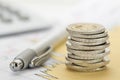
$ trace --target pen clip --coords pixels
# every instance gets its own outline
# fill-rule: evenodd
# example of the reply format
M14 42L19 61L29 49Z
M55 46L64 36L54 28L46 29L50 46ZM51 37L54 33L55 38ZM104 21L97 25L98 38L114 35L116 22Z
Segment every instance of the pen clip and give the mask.
M29 66L30 68L37 67L41 65L43 63L50 57L50 53L52 50L52 46L51 46L49 47L48 47L44 50L42 54L33 58L30 63Z

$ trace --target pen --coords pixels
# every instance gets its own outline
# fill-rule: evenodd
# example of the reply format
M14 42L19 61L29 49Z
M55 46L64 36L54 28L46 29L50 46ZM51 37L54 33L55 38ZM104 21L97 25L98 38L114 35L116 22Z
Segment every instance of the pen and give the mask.
M16 56L12 62L11 62L9 66L11 67L9 68L13 71L18 71L28 68L36 67L41 65L43 63L50 57L50 53L55 45L61 41L66 38L67 34L65 28L66 27L57 27L51 32L53 33L46 35L48 36L44 38L41 42L34 46L30 48L28 48L20 53L17 57Z

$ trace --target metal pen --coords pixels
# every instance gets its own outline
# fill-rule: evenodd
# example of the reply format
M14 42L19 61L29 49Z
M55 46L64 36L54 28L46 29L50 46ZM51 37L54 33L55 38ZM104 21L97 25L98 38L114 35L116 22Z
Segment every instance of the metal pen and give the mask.
M65 28L66 27L63 27L59 28L61 27L56 27L51 34L47 34L49 35L42 40L44 41L42 41L36 45L23 51L16 57L14 59L10 64L10 69L13 71L18 71L28 68L35 67L39 66L43 63L50 57L50 53L52 50L55 44L59 43L61 41L66 38L67 34Z

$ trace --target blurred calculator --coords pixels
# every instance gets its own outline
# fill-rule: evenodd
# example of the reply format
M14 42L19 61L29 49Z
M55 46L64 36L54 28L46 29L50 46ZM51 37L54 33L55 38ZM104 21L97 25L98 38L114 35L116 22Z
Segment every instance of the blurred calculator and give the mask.
M8 36L11 35L21 33L30 32L42 30L50 28L50 24L48 24L48 22L41 17L34 14L32 14L28 11L26 10L28 9L23 8L21 9L19 8L20 6L17 8L17 6L13 6L14 4L5 3L5 0L4 2L0 2L0 37Z

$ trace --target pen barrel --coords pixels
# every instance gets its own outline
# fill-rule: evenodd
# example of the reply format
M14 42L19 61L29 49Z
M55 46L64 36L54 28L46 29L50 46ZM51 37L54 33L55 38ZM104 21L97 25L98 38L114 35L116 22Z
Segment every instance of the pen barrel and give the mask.
M42 51L47 48L51 46L54 48L57 46L55 45L57 45L64 40L65 40L68 35L65 28L60 29L62 28L58 28L52 31L54 32L50 34L42 40L41 41L41 42L36 45L30 48L36 51L37 55L41 55Z
M27 49L22 52L16 57L15 56L15 60L18 59L20 59L23 63L24 65L22 69L24 69L28 67L29 65L29 64L34 57L37 56L35 51L31 49Z

